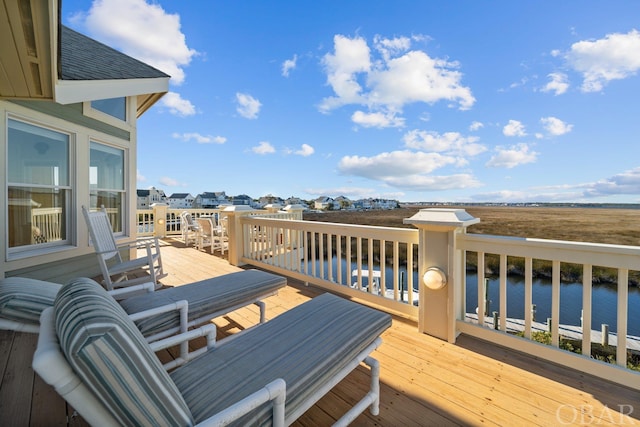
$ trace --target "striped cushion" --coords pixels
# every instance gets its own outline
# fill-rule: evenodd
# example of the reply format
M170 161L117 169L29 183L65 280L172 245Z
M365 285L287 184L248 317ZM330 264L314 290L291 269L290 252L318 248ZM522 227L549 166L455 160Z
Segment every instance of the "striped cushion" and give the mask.
M386 329L391 325L391 317L387 314L330 294L324 294L290 310L179 368L170 374L190 408L195 419L199 422L255 391L278 377L286 381L286 416L292 412L370 344ZM237 425L260 425L270 423L270 405L266 404L238 421Z
M62 351L76 373L122 425L193 425L190 412L175 386L142 335L117 302L98 284L91 279L77 278L63 286L54 303L56 329Z
M130 314L176 302L180 300L187 300L189 304L188 321L199 319L215 313L226 313L230 309L239 305L246 305L276 292L287 283L285 277L258 270L246 270L212 278L190 284L132 297L120 301L121 306ZM157 333L179 325L179 312L172 311L167 313L137 321L136 324L145 336Z
M11 277L0 280L0 317L22 323L39 325L40 315L45 308L52 306L55 298L62 285L54 283L27 278L19 277Z

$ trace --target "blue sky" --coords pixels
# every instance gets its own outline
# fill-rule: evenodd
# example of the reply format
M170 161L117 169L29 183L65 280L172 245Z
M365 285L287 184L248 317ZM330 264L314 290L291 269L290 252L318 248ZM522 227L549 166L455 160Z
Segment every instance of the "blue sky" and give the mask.
M640 203L640 1L575 1L272 1L136 0L64 1L62 23L172 75L169 93L138 121L138 188L157 187L169 194L224 191L229 195L297 197L346 196L352 199L375 197L412 201L480 202L603 202Z

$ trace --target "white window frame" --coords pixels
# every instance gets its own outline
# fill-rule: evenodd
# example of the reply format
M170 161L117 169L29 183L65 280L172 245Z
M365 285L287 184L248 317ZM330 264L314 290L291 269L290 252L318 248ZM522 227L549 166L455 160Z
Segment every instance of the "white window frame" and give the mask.
M127 173L129 153L129 148L119 145L110 143L90 135L88 142L88 149L89 157L86 164L90 167L91 162L90 161L92 143L98 144L118 150L123 152L123 189L99 188L94 189L97 191L110 191L119 192L121 195L121 210L120 214L121 230L113 233L116 238L123 237L127 237L131 235L128 228L127 208L128 204L127 191L128 187L127 178ZM91 200L91 194L93 190L89 184L89 200Z
M77 220L74 210L76 204L77 190L75 169L76 155L76 134L71 131L45 123L40 121L10 113L4 116L5 136L5 162L9 162L9 120L12 120L66 135L68 136L68 183L64 186L49 186L10 182L7 164L3 165L5 169L5 208L3 213L7 219L5 223L5 236L3 244L5 248L6 257L7 261L59 251L74 248L75 236L73 226L75 220ZM9 187L33 187L45 189L62 188L67 192L65 204L65 228L66 232L65 239L59 241L10 247L9 242L9 196L8 191Z
M135 120L135 112L134 110L135 106L132 97L121 97L125 99L125 106L126 110L125 112L126 120L123 121L109 114L93 108L90 101L86 101L82 103L83 107L83 115L125 130L130 130Z

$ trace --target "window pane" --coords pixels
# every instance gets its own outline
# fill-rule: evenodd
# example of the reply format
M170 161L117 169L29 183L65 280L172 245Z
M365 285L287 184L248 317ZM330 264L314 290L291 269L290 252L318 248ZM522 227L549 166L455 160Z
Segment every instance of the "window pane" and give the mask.
M122 224L123 214L124 182L124 150L112 147L95 142L91 142L90 149L90 167L89 171L90 187L90 208L95 209L99 209L104 206L109 216L114 232L122 232L123 228Z
M8 224L9 244L10 248L28 245L40 244L66 240L66 205L68 198L68 190L45 189L30 187L14 187L8 186Z
M93 142L91 142L90 161L90 185L91 189L101 189L124 190L124 152L125 151Z
M18 183L49 186L69 186L69 136L65 134L10 119L8 123L8 179L10 183Z
M122 232L122 222L123 202L124 192L95 191L91 190L90 205L91 210L101 209L103 205L106 209L114 232Z
M91 101L91 106L92 108L112 116L123 121L126 121L126 98L122 97L116 98Z

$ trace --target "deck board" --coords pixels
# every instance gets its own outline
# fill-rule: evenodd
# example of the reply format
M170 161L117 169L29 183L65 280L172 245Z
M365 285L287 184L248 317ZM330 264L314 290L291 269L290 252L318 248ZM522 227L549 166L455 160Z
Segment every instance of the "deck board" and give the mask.
M374 417L367 411L353 423L358 426L455 426L471 426L640 425L640 391L633 390L517 352L467 336L460 336L455 345L417 332L417 324L394 316L392 327L382 335L383 345L373 354L381 363L381 391L380 414ZM30 362L35 344L35 335L0 330L0 416L3 425L68 425L86 425L80 417L73 417L73 410L32 372ZM176 286L240 270L229 265L225 258L185 247L181 242L167 240L162 250L163 261L168 275L161 280L164 286ZM369 380L368 369L363 366L353 372L295 422L295 426L328 426L334 421L366 392ZM276 295L267 299L267 319L272 318L323 292L316 288L289 278L289 284ZM215 320L220 338L254 325L260 319L257 307L251 306ZM158 355L164 362L171 358L169 352ZM625 414L632 410L631 416L620 414L620 404Z

